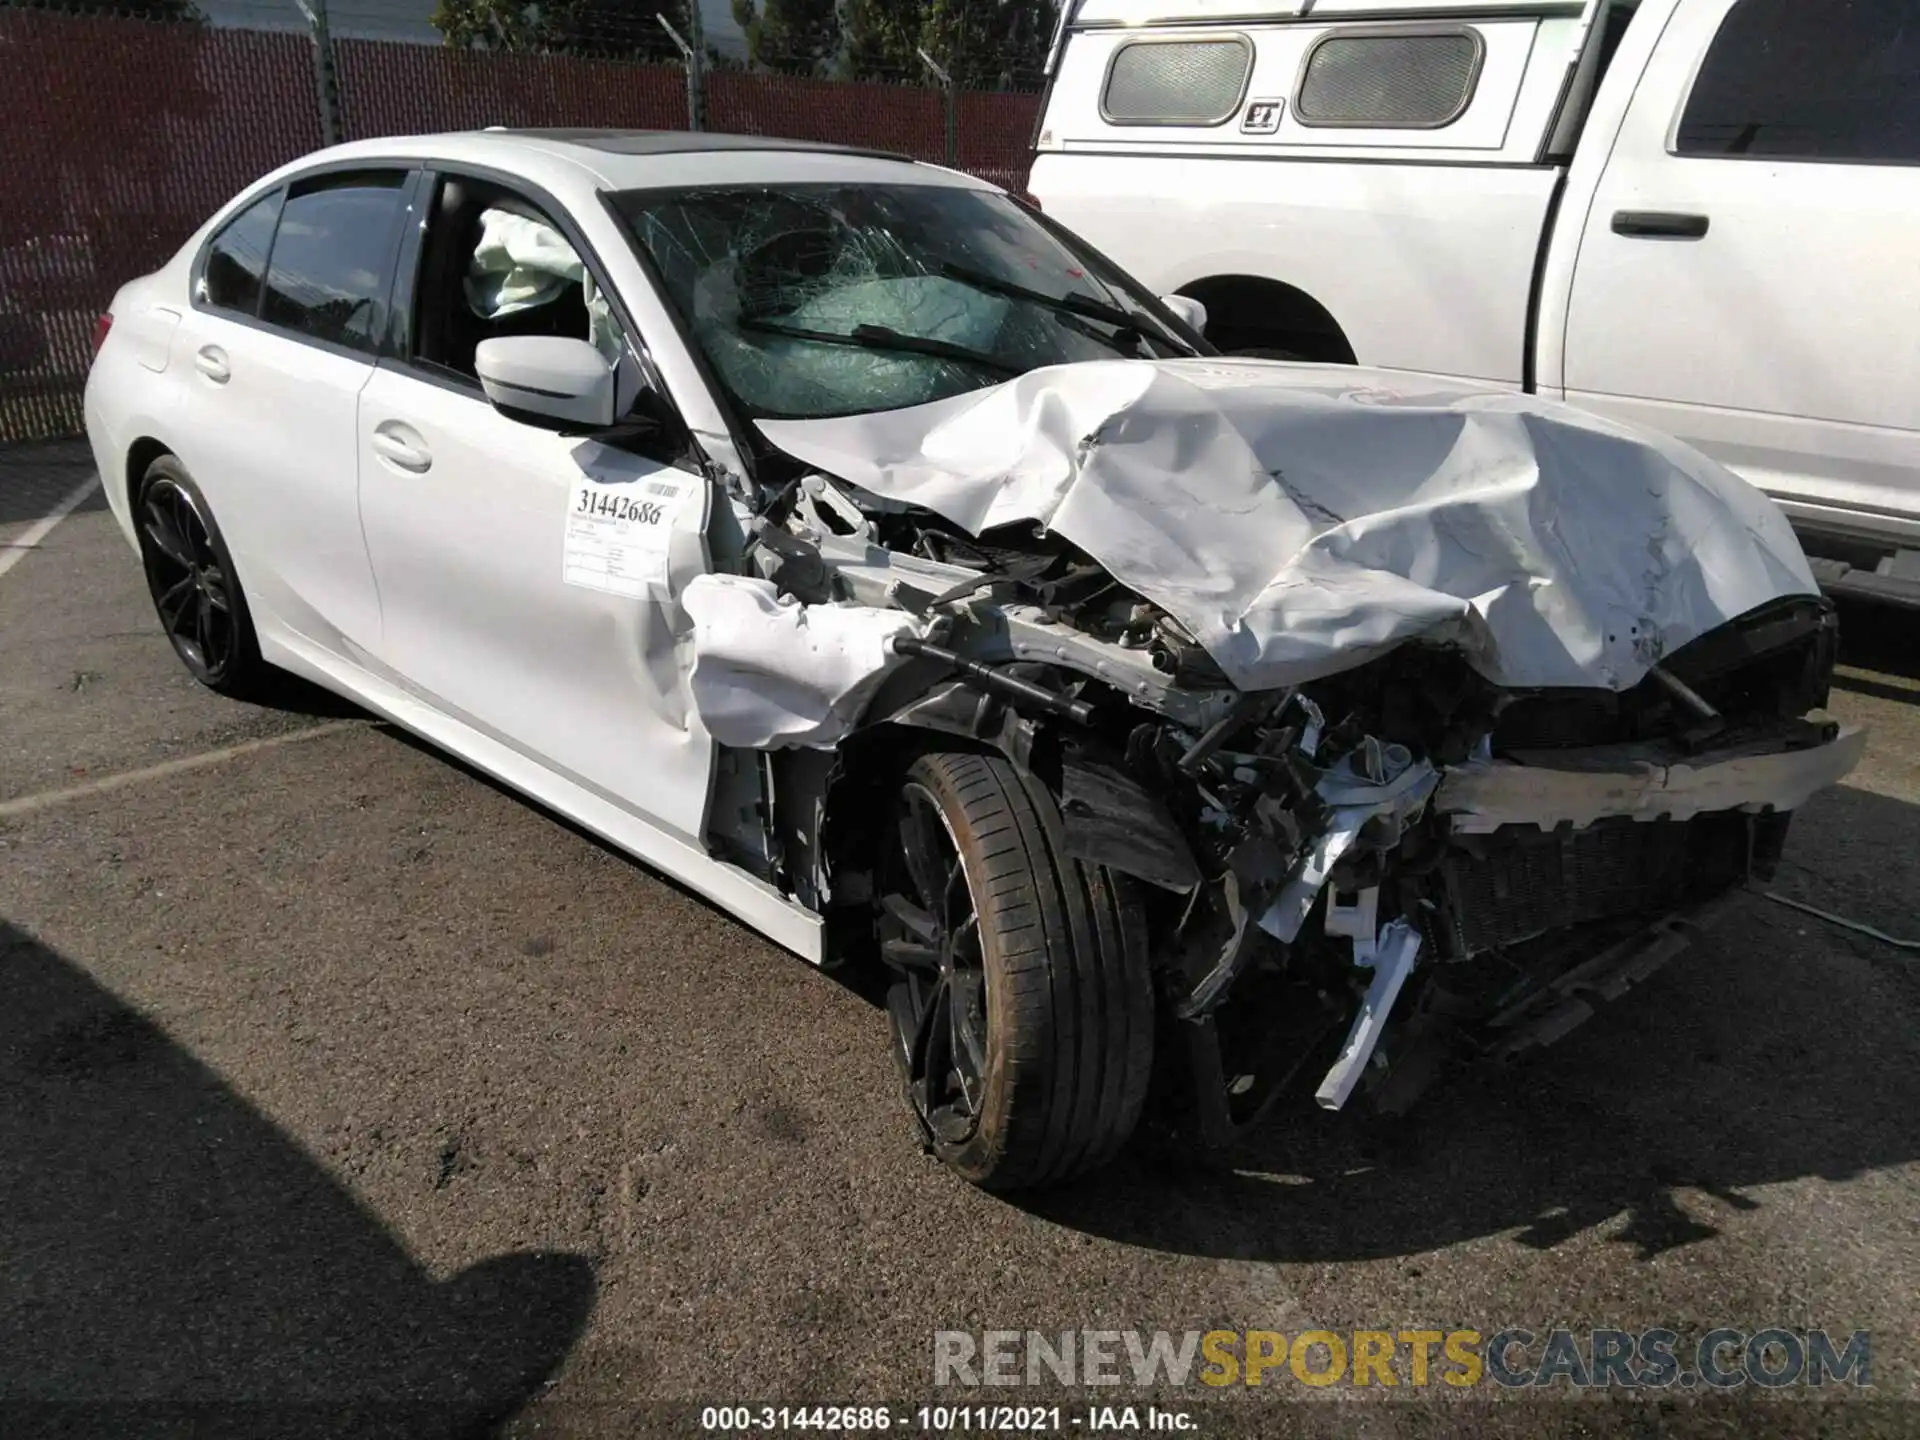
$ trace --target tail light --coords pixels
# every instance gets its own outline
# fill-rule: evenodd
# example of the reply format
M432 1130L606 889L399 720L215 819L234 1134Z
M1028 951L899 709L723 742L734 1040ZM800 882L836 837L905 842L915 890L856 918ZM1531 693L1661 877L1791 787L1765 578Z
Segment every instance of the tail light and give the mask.
M92 334L92 354L97 356L109 333L113 322L113 315L108 312L100 315L95 322Z

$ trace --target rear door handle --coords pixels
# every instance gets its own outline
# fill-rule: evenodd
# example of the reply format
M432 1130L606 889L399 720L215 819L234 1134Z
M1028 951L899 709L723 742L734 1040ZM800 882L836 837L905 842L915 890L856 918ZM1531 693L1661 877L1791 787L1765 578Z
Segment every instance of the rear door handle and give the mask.
M1621 236L1696 239L1705 237L1709 230L1709 217L1702 215L1669 212L1621 210L1613 213L1611 225L1613 232Z
M194 361L196 368L211 381L217 384L224 384L231 378L227 354L219 346L207 345L196 350Z
M412 427L397 421L386 421L375 427L371 435L370 444L376 454L397 468L413 473L424 473L430 469L432 460L423 438Z

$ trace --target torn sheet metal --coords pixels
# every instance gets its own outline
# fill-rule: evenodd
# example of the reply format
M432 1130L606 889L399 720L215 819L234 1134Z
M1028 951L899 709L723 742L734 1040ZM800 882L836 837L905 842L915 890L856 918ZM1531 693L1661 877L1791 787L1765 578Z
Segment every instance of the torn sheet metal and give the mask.
M1441 776L1428 761L1416 761L1402 745L1379 746L1371 740L1323 776L1315 791L1331 808L1326 826L1297 863L1281 893L1259 918L1259 927L1282 942L1293 942L1336 866L1356 842L1364 826L1377 818L1388 818L1398 827L1417 816L1441 782ZM1355 758L1365 757L1373 773L1365 773Z
M766 437L792 456L879 496L923 506L974 532L1034 520L1091 554L1121 582L1169 611L1242 690L1275 689L1355 667L1413 637L1457 642L1495 685L1631 688L1662 655L1767 601L1818 590L1784 517L1763 495L1689 447L1531 396L1481 393L1445 380L1392 372L1213 359L1091 362L1045 368L986 390L911 408L828 419L760 422Z
M1323 1109L1340 1110L1347 1102L1373 1055L1401 990L1414 969L1421 942L1420 934L1407 920L1397 919L1382 928L1369 960L1374 976L1353 1020L1340 1052L1316 1091L1316 1101Z
M1557 769L1550 765L1481 760L1447 770L1434 801L1435 811L1446 815L1455 833L1487 833L1513 823L1551 829L1566 823L1582 829L1605 817L1686 820L1700 814L1739 809L1796 810L1813 795L1845 778L1863 758L1867 734L1858 726L1844 726L1831 742L1809 748L1757 754L1706 755L1667 765L1630 757L1610 758L1603 768Z
M884 679L906 661L891 648L895 636L921 634L921 627L905 612L854 605L806 605L779 596L772 582L757 578L713 573L689 581L680 599L693 623L694 660L689 683L696 710L712 738L721 745L744 748L832 748L853 726Z

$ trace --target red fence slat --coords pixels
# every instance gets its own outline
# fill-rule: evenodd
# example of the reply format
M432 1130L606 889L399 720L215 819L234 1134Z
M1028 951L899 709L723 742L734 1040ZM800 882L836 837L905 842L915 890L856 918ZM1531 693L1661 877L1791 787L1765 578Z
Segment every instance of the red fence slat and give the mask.
M322 144L311 43L302 35L0 7L0 73L4 78L9 163L0 169L0 442L77 433L93 322L122 282L159 266L217 207L252 179ZM686 79L680 69L551 55L499 54L388 42L342 39L335 44L345 134L352 138L509 125L677 129L686 123ZM945 111L937 90L719 70L708 76L708 122L711 129L852 144L940 162L945 155ZM1032 95L968 93L958 99L958 165L1005 186L1021 183L1037 102Z

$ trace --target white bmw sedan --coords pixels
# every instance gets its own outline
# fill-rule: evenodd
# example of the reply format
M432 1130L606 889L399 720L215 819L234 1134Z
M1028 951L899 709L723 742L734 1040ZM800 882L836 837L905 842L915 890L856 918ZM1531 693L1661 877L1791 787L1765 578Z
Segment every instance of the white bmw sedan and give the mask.
M1221 1146L1290 1096L1399 1109L1447 1059L1503 1060L1551 1041L1695 937L1731 892L1778 860L1794 808L1857 763L1864 737L1823 716L1836 625L1784 520L1767 500L1692 450L1551 404L1415 376L1218 357L1194 301L1154 297L1047 218L970 177L893 157L742 137L580 131L492 132L358 143L315 154L251 185L102 317L84 413L97 463L178 658L213 690L245 696L289 670L342 693L543 802L812 961L853 966L884 994L904 1089L927 1147L966 1179L1003 1189L1062 1181L1114 1156L1157 1091L1172 1125Z

